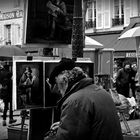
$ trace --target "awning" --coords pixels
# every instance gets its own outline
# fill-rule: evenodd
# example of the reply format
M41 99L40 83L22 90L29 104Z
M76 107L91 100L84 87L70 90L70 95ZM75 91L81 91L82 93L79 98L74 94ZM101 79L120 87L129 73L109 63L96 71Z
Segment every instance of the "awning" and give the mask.
M121 33L115 33L111 34L107 33L109 34L99 34L91 36L90 37L96 40L104 45L104 48L115 48L113 47L115 43L116 43L118 38L120 34Z
M132 51L136 50L136 42L134 38L129 38L131 39L117 40L117 41L114 45L114 47L115 51Z
M127 39L122 39L118 40L114 47L116 51L117 50L133 50L131 51L135 50L136 52L136 39L134 38L131 38ZM135 27L139 27L140 25L140 17L138 16L139 17L134 17L130 18L130 23L121 33L119 37L127 31Z
M114 33L112 34L113 33L109 34L97 35L89 36L92 38L98 41L104 45L104 48L112 48L116 51L131 51L136 50L136 43L134 39L126 40L118 40L118 38L120 35L120 33Z

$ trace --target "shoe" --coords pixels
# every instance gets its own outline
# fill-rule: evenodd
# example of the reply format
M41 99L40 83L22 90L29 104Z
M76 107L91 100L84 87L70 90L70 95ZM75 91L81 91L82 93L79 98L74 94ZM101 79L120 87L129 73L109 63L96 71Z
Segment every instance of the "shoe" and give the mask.
M6 126L6 120L3 120L3 124L2 122L3 126Z
M14 119L10 119L9 121L9 125L10 124L14 123L18 120Z

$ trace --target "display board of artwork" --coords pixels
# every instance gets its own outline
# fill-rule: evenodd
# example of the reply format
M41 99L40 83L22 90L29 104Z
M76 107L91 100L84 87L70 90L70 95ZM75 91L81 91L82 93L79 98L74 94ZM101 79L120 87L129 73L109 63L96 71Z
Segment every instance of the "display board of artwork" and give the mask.
M25 34L24 38L25 42L23 43L40 43L44 44L50 42L57 42L69 44L71 43L72 28L73 22L73 10L74 0L68 0L70 1L64 0L58 2L55 0L27 0L25 6L25 15L24 13L25 19L25 27L24 25L25 30Z
M61 97L62 96L58 93L60 92L51 92L50 87L48 83L50 75L53 70L58 64L60 60L60 58L54 59L55 58L39 57L35 57L32 59L27 59L27 57L21 58L23 57L14 57L13 62L13 97L12 95L13 101L13 109L17 110L18 109L28 109L46 107L52 107L56 106L58 101ZM86 72L89 77L93 78L94 74L94 64L92 61L88 60L81 60L81 59L76 61L76 66L80 67Z

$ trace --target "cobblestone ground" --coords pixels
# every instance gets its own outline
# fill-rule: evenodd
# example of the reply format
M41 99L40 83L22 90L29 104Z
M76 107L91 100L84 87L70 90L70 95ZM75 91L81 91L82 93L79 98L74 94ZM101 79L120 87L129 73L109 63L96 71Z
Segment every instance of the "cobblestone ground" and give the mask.
M0 111L0 140L8 140L8 129L7 129L9 125L9 119L7 116L7 126L3 126L2 123L3 119L2 118L2 114ZM14 114L14 119L17 119L16 125L18 122L18 124L21 123L21 118L19 114L21 113L19 111L15 111Z
M7 130L9 123L8 125L9 119L8 117L7 119L7 126L2 126L2 114L0 111L0 140L8 140L8 128ZM131 131L132 131L136 128L140 128L140 119L136 119L138 120L133 120L127 121ZM14 119L18 119L17 120L16 124L20 124L21 122L21 117L19 116L20 112L19 111L15 111L17 112L14 112ZM126 130L125 126L123 122L121 122L121 126L123 131L127 131ZM25 120L27 121L24 123L28 124L29 122L29 120Z

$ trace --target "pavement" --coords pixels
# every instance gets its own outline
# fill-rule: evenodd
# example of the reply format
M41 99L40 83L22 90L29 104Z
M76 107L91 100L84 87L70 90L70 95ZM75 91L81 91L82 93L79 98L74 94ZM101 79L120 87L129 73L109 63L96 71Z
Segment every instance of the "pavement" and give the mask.
M7 123L7 126L3 126L2 124L3 120L2 117L3 113L1 111L0 114L0 140L8 140L8 127L12 125L10 123L9 125L9 118L7 115L7 121L6 119ZM21 120L20 111L14 111L13 113L14 117L12 118L17 119L16 123L12 124L14 125L19 124L21 124ZM25 122L27 124L29 124L29 119L26 119ZM6 114L9 115L9 112Z
M3 126L2 123L3 119L2 118L2 114L0 111L0 140L8 140L8 127L11 125L8 124L9 120L8 116L7 118L7 126ZM134 130L139 129L139 137L140 135L140 119L136 119L138 120L131 120L127 121L128 125L130 129L130 130L134 132ZM21 120L20 111L14 111L13 115L14 113L14 119L18 119L17 120L16 124L15 122L14 125L22 123L21 122ZM126 131L126 128L123 122L121 120L120 124L121 123L122 130L125 131ZM29 119L26 119L25 121L25 125L26 123L28 127L29 123Z

